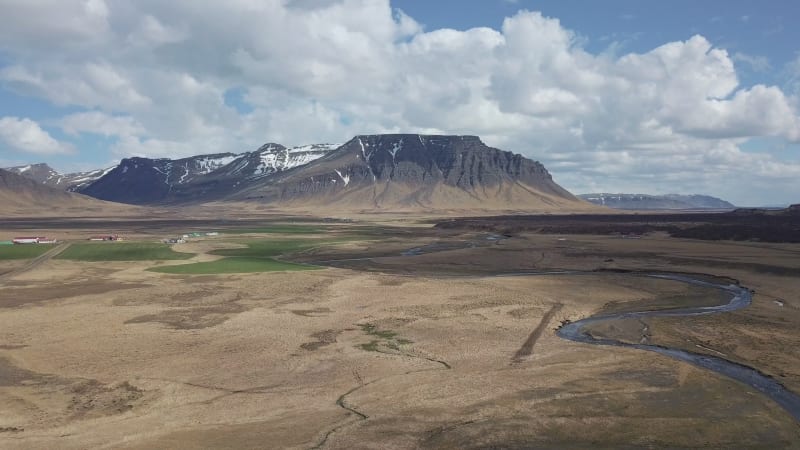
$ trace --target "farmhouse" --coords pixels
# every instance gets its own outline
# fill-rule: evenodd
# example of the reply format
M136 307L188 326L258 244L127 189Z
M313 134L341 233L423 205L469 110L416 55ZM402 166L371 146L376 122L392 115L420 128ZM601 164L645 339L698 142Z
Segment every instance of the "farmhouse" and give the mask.
M16 237L11 241L15 244L29 244L50 243L54 243L55 240L44 237Z

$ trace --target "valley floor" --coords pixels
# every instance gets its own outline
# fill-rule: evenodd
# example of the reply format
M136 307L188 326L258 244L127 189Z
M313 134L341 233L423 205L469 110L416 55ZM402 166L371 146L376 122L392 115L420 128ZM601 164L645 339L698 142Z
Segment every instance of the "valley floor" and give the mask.
M662 270L731 278L755 290L753 305L737 312L703 317L625 321L591 332L621 340L650 342L716 355L757 368L800 393L800 249L799 245L691 241L658 236L634 240L592 235L568 236L521 233L507 239L484 233L366 224L363 239L342 240L285 254L279 259L327 266L323 270L240 274L175 275L148 271L151 267L218 260L214 250L242 247L226 235L203 238L175 248L197 255L187 260L94 262L47 258L26 269L27 261L0 261L0 309L0 448L587 448L793 448L800 440L798 422L773 402L748 386L660 355L629 349L586 345L562 340L553 333L562 321L583 318L599 312L723 302L718 292L677 282L629 276L625 270ZM495 276L506 273L553 269L595 271L580 275ZM266 231L253 235L270 241L296 239L291 230ZM138 239L154 239L137 227L128 231ZM71 229L66 235L77 238L83 230Z

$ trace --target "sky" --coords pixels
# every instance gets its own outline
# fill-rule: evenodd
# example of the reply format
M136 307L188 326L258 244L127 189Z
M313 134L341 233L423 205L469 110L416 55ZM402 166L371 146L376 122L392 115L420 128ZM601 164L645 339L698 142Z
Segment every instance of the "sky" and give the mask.
M741 206L800 203L800 26L800 1L691 0L568 0L232 0L225 2L138 0L0 0L0 167L45 161L62 173L107 167L128 156L176 158L199 154L252 151L267 142L295 145L344 142L355 135L399 132L479 135L486 144L542 161L558 183L573 192L700 193L718 196Z

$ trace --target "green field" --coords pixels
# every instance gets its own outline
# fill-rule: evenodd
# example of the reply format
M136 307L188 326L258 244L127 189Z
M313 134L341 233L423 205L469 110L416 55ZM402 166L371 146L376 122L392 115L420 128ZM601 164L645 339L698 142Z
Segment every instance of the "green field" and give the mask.
M50 244L25 244L23 245L4 245L0 246L0 260L32 259L39 256L55 247Z
M274 258L281 255L306 249L331 241L327 240L301 239L303 240L254 240L237 242L248 246L243 248L229 249L222 249L209 252L209 254L227 257L216 261L171 266L155 267L147 270L156 272L176 274L205 274L244 273L311 270L320 269L318 267L275 260Z
M234 229L222 231L225 234L251 234L264 233L287 234L312 234L323 233L328 230L322 227L307 225L279 224L261 227Z
M211 251L210 254L222 256L237 257L264 258L273 257L310 248L325 243L332 242L328 240L303 239L287 240L270 240L262 239L258 240L239 241L238 243L248 245L244 248L226 249Z
M229 257L215 261L158 267L148 269L149 271L174 274L216 274L239 273L248 273L282 271L290 271L313 270L320 269L320 267L278 261L271 258Z
M169 245L159 243L107 242L99 243L86 243L74 244L55 258L60 259L84 261L131 261L154 260L179 260L191 258L195 254L175 252Z

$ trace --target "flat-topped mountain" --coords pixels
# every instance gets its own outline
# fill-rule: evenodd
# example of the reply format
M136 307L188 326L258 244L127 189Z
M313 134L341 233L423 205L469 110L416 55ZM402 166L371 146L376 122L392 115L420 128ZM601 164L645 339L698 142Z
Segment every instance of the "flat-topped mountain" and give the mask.
M486 146L477 136L450 136L403 134L357 136L337 149L310 163L272 176L231 196L231 199L256 201L285 206L311 206L354 209L471 209L504 210L582 209L588 206L557 184L542 164L519 155Z
M636 194L624 194L593 193L577 195L578 197L595 204L617 209L640 210L680 210L703 209L715 209L726 210L736 208L733 204L718 198L706 195L684 195L676 194L658 195Z

